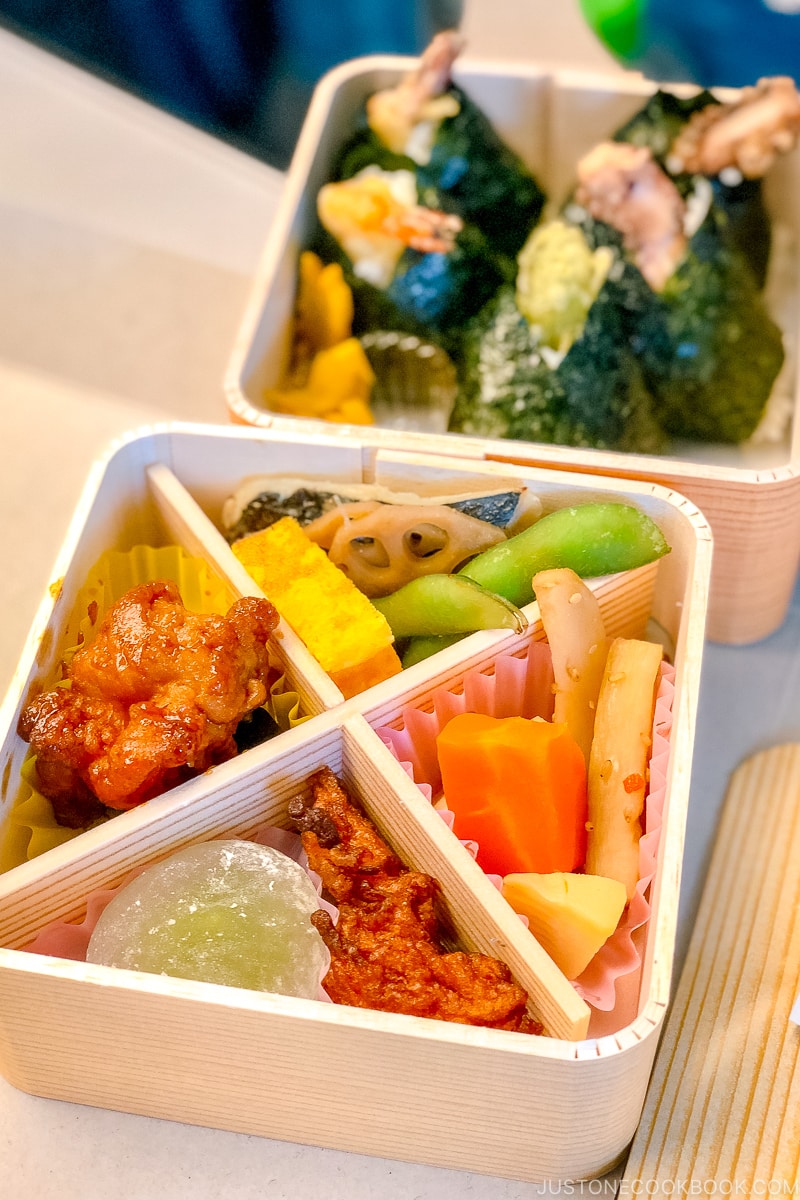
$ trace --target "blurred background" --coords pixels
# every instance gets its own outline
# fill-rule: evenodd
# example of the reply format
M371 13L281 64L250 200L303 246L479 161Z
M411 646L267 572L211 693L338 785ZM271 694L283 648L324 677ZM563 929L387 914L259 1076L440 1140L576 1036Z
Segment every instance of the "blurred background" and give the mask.
M655 80L691 80L705 86L749 84L764 74L800 75L800 0L635 0L558 0L555 12L551 0L166 0L0 0L0 24L280 169L287 166L315 83L332 65L373 52L419 53L438 30L460 26L472 57L527 60L545 64L605 69L633 65Z
M0 0L0 25L281 169L287 166L315 83L329 68L352 57L376 52L419 53L437 30L459 26L464 32L471 56L557 63L606 69L616 65L576 0L558 0L558 13L553 13L551 0ZM632 0L603 0L607 3L629 5Z
M417 53L438 30L459 25L462 17L462 0L297 0L0 0L0 22L7 28L280 168L288 163L315 82L330 67L349 58L376 52Z

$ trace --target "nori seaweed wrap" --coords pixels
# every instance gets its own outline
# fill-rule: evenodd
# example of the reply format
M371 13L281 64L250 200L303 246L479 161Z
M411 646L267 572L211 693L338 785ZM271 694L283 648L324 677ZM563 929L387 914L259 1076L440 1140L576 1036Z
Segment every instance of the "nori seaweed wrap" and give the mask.
M638 324L635 345L646 380L658 404L659 420L673 437L739 443L750 437L761 420L784 357L782 333L766 310L756 280L743 256L722 237L712 215L692 238L686 255L661 292L654 293Z
M622 263L623 288L617 293L626 309L630 343L640 363L646 385L655 400L658 421L672 437L739 444L751 436L760 421L783 360L783 335L765 308L756 279L747 261L728 239L724 220L711 204L700 220L702 209L693 209L698 227L692 232L678 217L687 211L681 198L675 196L672 216L667 212L672 184L648 154L616 153L611 143L598 147L578 165L585 184L565 210L565 216L579 227L591 247L615 247ZM615 226L607 218L615 205L615 171L620 181ZM654 241L648 246L645 230Z
M357 335L376 330L399 330L437 341L451 354L457 355L462 328L503 282L504 276L483 234L476 227L464 224L459 217L412 205L413 180L407 171L387 173L373 167L350 180L326 185L317 197L321 223L314 249L325 262L339 262L353 294L354 310L353 332Z
M451 431L478 436L508 438L564 445L656 453L664 449L666 440L654 416L651 401L630 344L628 308L622 299L629 280L614 270L615 256L609 251L593 257L579 231L556 222L540 227L530 240L538 261L528 277L523 250L520 274L522 292L506 284L468 326L463 341L460 389L450 424Z
M745 89L740 100L724 105L707 89L685 99L659 89L636 114L614 134L614 140L648 147L659 164L670 175L685 198L696 189L698 174L709 180L719 230L746 258L760 287L764 287L771 245L771 221L763 199L762 177L779 151L783 152L794 143L800 123L800 103L793 82L786 80L763 80L756 88ZM710 133L717 140L713 158L704 153L704 141ZM742 153L742 142L750 137L757 143L757 150L748 145ZM725 123L731 127L727 137L719 137ZM746 117L736 130L735 124L743 113Z
M675 140L692 116L709 105L719 103L710 91L704 90L690 97L680 97L659 88L638 111L613 134L613 140L648 147L654 157L664 169L668 170L666 163Z
M420 204L457 214L483 232L496 254L513 259L540 216L545 202L545 194L519 158L500 138L479 108L459 87L452 85L447 92L458 105L457 115L443 119L437 132L428 161L419 164L409 156L393 153L369 127L364 116L360 128L345 148L335 174L338 179L350 178L368 165L375 164L387 170L408 169L415 173Z
M463 43L452 31L439 34L425 51L417 67L398 86L373 95L367 101L354 133L342 150L333 178L346 180L372 164L387 170L405 169L414 172L420 205L456 214L482 231L496 254L513 260L542 211L546 195L520 158L503 141L479 106L458 86L450 81L450 69Z

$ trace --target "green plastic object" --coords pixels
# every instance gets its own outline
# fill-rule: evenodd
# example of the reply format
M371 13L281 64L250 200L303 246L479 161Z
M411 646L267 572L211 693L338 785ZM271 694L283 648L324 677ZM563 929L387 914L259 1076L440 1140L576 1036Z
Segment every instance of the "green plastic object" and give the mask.
M580 0L580 7L589 25L610 51L622 59L628 61L638 58L643 49L644 5L641 0Z

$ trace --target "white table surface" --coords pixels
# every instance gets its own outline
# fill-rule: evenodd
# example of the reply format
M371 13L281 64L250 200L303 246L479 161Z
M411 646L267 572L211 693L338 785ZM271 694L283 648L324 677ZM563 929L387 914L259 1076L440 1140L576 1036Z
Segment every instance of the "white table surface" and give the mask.
M113 436L157 418L226 421L221 380L281 185L279 174L0 32L0 500L0 559L6 567L0 576L0 690L8 683L90 463ZM260 1139L29 1097L0 1080L0 1200L106 1200L112 1194L131 1200L251 1200L315 1200L433 1200L522 1200L544 1190L530 1185ZM759 748L800 738L800 591L781 630L762 644L740 649L706 646L684 870L678 961L683 957L728 777L737 763ZM603 59L587 40L584 54Z

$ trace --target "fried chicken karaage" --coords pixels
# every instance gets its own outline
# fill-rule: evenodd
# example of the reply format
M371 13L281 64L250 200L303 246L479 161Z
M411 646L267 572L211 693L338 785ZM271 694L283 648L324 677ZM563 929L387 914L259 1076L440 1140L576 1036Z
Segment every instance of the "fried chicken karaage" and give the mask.
M381 838L369 820L356 808L330 768L323 768L309 779L311 802L298 798L289 803L289 815L301 833L310 868L320 876L324 889L340 908L337 924L321 909L311 919L331 952L331 966L322 984L334 1003L529 1033L541 1032L541 1026L526 1014L527 995L514 981L506 964L481 954L443 951L442 934L434 907L440 887L432 877L405 868Z
M91 644L76 651L68 673L69 685L43 692L27 704L20 717L19 732L34 750L40 791L51 800L57 821L76 829L90 823L108 808L127 810L237 753L233 734L240 720L266 700L269 679L268 642L278 623L278 613L268 601L251 597L237 600L225 616L197 614L185 609L175 583L160 580L132 588L108 610Z

